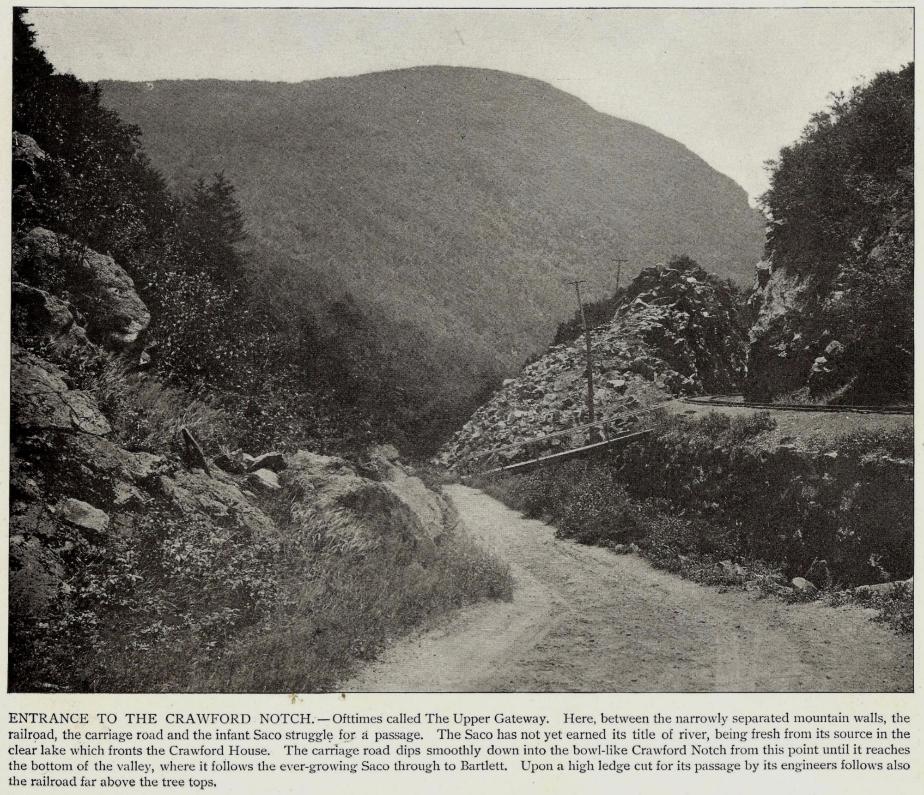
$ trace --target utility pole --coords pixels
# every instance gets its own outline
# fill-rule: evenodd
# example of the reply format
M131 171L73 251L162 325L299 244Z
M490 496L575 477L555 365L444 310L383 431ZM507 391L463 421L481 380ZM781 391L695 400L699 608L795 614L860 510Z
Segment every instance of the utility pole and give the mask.
M587 323L581 295L580 285L586 282L586 280L573 280L565 283L574 285L576 292L579 310L581 318L585 340L586 350L586 367L587 380L586 403L589 418L588 423L595 423L593 378L592 369L592 352L590 332ZM591 427L590 432L592 442L596 438L595 429Z
M613 261L617 264L617 271L616 290L618 291L620 286L621 278L621 268L622 264L627 262L630 260L621 258L617 258Z

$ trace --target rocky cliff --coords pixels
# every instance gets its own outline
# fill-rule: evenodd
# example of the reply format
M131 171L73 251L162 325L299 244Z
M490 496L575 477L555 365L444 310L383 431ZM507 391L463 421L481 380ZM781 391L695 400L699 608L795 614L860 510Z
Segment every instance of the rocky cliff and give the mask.
M760 262L746 311L753 319L748 338L747 375L743 385L746 398L757 400L787 399L793 402L809 401L825 403L900 403L910 400L913 384L911 347L913 271L913 213L908 209L893 214L886 231L869 242L864 239L865 230L857 235L855 258L840 265L831 276L768 261Z
M736 390L744 374L745 334L738 317L737 293L733 287L712 277L688 257L677 257L666 265L644 269L631 284L611 321L592 331L595 414L599 417L615 416L629 408L647 406L676 394L720 393ZM502 389L483 405L441 451L439 462L460 470L478 469L522 458L526 448L506 449L509 445L586 423L588 418L585 402L586 376L585 342L583 336L569 344L554 346L536 361L526 366L517 378L505 381ZM582 434L559 436L528 447L531 453L570 447ZM622 420L614 419L613 426L617 428Z

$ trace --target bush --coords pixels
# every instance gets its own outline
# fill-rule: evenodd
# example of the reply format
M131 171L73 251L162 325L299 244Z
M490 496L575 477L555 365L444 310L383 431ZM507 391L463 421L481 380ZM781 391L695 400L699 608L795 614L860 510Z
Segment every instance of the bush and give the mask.
M117 361L109 361L86 387L94 394L121 444L130 450L163 453L174 447L181 427L185 426L207 450L216 451L223 445L233 445L235 434L234 419L217 405L216 400L195 398L183 389L166 385L156 377L128 374L123 364Z
M831 593L831 601L833 605L846 604L853 604L878 610L877 620L887 624L895 630L901 633L908 634L913 633L914 605L913 587L905 583L901 583L884 593L874 593L862 594L855 591L843 591Z
M397 549L373 556L323 554L309 559L297 547L283 553L280 559L292 561L285 571L277 605L262 623L234 641L213 665L188 689L227 692L313 692L331 690L359 661L372 659L388 640L401 635L430 617L484 598L511 600L513 582L508 568L479 547L463 528L455 528L445 534L434 559L426 565Z
M855 432L828 443L829 454L762 448L753 441L773 427L771 415L764 412L737 419L714 413L695 421L673 417L661 418L654 433L595 461L572 461L519 475L483 476L478 485L527 516L544 518L556 524L559 535L606 546L635 541L655 563L702 580L718 560L744 561L750 568L781 570L787 578L805 575L816 560L825 560L835 582L850 585L909 577L913 569L913 483L910 470L902 461L912 457L912 430L890 432Z
M206 669L228 639L263 617L277 594L276 547L271 539L255 537L236 526L220 525L197 515L181 515L163 506L153 506L130 527L111 533L104 546L77 535L64 561L70 574L53 611L32 627L14 626L10 684L12 690L46 689L51 682L56 690L126 692L189 690L196 681L196 670Z

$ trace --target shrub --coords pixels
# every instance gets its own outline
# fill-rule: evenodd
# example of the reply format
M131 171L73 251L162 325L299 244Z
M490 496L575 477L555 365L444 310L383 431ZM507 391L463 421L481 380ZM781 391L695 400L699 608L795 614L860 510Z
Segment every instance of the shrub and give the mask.
M901 583L883 593L862 593L854 591L841 591L831 593L830 600L833 605L848 604L853 604L878 610L877 620L887 624L895 630L901 633L909 634L913 632L914 606L913 587L905 583Z
M825 445L833 455L757 446L753 441L773 427L772 416L765 412L737 419L714 413L696 421L673 417L662 417L653 433L596 461L572 461L519 475L483 477L479 485L528 516L543 517L555 523L561 536L608 546L633 540L658 564L704 581L718 580L706 571L720 560L745 561L749 567L783 570L787 578L805 575L815 560L825 560L835 581L850 585L911 576L913 553L913 484L909 468L902 461L912 456L912 430L890 432L854 432Z
M196 398L181 388L169 386L156 377L127 374L124 364L116 360L107 363L87 387L93 392L120 442L128 449L162 453L172 448L182 426L188 428L206 450L217 450L220 445L233 444L235 434L234 419L218 406L215 399Z
M162 506L154 506L130 526L111 533L104 546L77 535L65 560L70 575L52 612L34 626L15 628L17 655L11 655L11 689L18 690L45 689L43 683L54 683L54 689L85 691L165 691L190 689L197 669L206 668L227 640L264 616L276 596L276 549L272 540L255 537L235 525L221 525L196 515L180 515Z
M373 556L321 554L308 559L297 546L280 557L290 562L282 575L284 579L276 607L261 624L235 640L190 689L229 692L314 692L332 689L358 661L372 659L388 639L401 635L430 617L480 599L512 599L512 580L508 567L481 549L462 527L446 532L433 560L426 564L397 549Z

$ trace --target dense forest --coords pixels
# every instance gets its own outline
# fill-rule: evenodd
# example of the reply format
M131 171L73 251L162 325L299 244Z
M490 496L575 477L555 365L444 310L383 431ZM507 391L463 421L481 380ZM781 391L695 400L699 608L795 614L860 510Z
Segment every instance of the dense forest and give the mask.
M387 383L388 370L370 365L379 355L377 337L349 295L321 303L322 314L281 323L267 307L249 269L244 216L233 184L221 173L197 178L183 194L170 189L141 148L141 132L102 104L100 89L66 74L57 74L40 49L21 9L14 19L13 130L34 140L42 153L39 176L29 174L30 166L22 160L15 162L13 206L14 237L39 225L97 252L111 255L131 276L153 316L145 353L156 373L175 389L179 403L204 402L216 409L224 422L216 439L229 446L250 448L262 445L312 443L317 449L346 449L380 439L407 442L400 426L410 424L398 385Z

